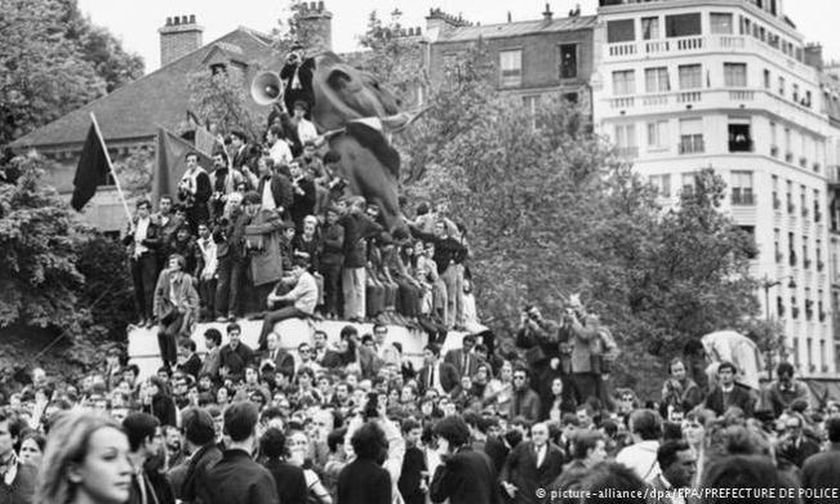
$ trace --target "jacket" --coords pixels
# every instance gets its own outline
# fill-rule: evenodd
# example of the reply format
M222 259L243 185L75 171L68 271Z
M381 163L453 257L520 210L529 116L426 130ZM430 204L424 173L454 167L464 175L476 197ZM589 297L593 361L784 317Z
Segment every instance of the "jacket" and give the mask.
M332 225L326 224L322 230L322 251L320 259L321 265L332 265L343 264L344 260L344 250L345 232L344 228L339 222Z
M456 368L443 360L436 364L438 368L436 371L438 375L437 379L442 387L444 392L448 393L452 392L455 388L460 386L460 379ZM425 394L428 387L429 377L429 368L426 364L419 372L419 386L421 395Z
M249 245L251 260L251 270L254 286L258 286L278 282L283 277L283 262L281 252L282 220L276 211L262 210L246 225L244 236Z
M538 394L532 388L527 388L523 391L515 391L511 402L510 415L511 420L517 416L521 416L533 422L539 419L541 408L541 402Z
M270 190L276 206L282 208L287 215L293 204L293 190L291 181L285 176L276 172L269 178L260 178L257 190L260 197L262 197L266 183L270 183Z
M838 475L840 475L840 443L832 443L827 451L815 454L806 459L802 467L801 488L818 490L821 489L835 489L838 485ZM803 501L803 504L827 504L837 502L829 494L822 498L818 498L806 496Z
M189 274L182 272L179 276L174 276L172 270L166 269L159 276L154 295L154 315L161 320L174 310L183 315L191 321L198 321L199 315L199 298L194 286L192 278Z
M551 442L547 442L547 451L541 466L537 467L537 457L534 442L526 441L518 444L510 453L507 458L500 476L500 480L510 482L518 488L514 502L526 504L538 502L536 498L536 489L548 487L562 471L564 460L563 453L560 448Z
M182 500L186 503L202 504L198 498L199 490L205 487L208 483L208 473L222 458L222 453L215 443L211 443L201 448L186 462L187 467L183 482L179 491Z
M253 461L247 452L237 449L231 449L224 452L220 461L209 470L206 486L199 490L199 497L205 504L279 504L279 498L274 478L269 470Z
M267 460L264 465L272 475L275 481L278 495L281 504L307 504L308 489L303 469L294 466L276 458L272 458Z
M356 459L343 468L338 477L337 500L339 504L392 504L392 487L390 473L370 459Z
M479 503L496 504L501 503L496 472L486 454L475 451L467 447L462 447L453 455L445 460L436 470L430 485L430 496L433 503L440 503L449 498L449 504L475 504Z
M747 418L753 417L754 401L749 389L735 384L730 396L729 406L736 406L743 410ZM712 410L719 416L723 415L728 408L724 402L723 391L719 386L713 389L707 397L705 401L705 407Z

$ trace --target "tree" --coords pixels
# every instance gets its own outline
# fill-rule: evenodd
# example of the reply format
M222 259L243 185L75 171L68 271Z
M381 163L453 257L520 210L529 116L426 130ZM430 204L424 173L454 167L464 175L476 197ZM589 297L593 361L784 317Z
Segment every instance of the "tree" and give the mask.
M42 183L44 160L36 155L13 158L0 172L18 174L14 183L0 183L0 278L4 279L0 296L0 357L6 357L5 363L29 363L39 349L52 349L53 360L76 366L89 365L99 359L93 349L104 340L124 337L126 303L131 303L126 294L129 285L123 264L124 255L121 247L113 245L92 230L78 223L66 203L60 200L55 190Z
M3 120L0 130L0 146L73 110L129 81L143 74L143 62L139 56L126 53L117 39L105 29L94 25L80 14L75 0L47 0L36 2L21 0L7 0L0 11L0 37L5 42L0 48L0 68L4 76L0 83L0 114Z
M190 106L197 116L202 118L209 123L215 124L220 132L229 132L235 129L239 129L245 132L254 140L259 139L263 132L263 126L266 122L266 117L261 115L255 116L246 105L246 100L251 100L246 95L241 84L245 78L238 69L230 67L225 71L218 72L214 74L208 70L197 72L188 76L188 88L190 92Z

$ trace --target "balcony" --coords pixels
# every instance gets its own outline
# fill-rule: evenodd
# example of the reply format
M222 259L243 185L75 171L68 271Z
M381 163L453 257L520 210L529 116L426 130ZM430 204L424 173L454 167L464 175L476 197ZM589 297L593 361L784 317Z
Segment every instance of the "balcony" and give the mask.
M815 162L814 164L813 162L813 170L814 172L819 173L821 168L821 166L819 162Z
M729 152L753 152L754 148L753 142L750 138L745 140L735 141L729 141Z
M820 311L819 314L819 320L820 322L824 322L826 320L827 316L826 312L822 311Z
M792 318L794 319L798 319L799 315L799 308L794 306L791 311L792 313Z
M820 260L821 261L817 261L817 270L818 272L822 272L825 268L825 264L824 262Z
M618 156L627 159L634 159L638 157L639 153L639 146L630 146L628 147L617 147L616 152Z
M732 190L734 191L731 195L731 204L737 206L756 206L756 198L754 194L750 192L744 192Z
M821 222L822 218L822 214L818 209L814 211L814 222L818 223Z
M807 208L808 207L803 206L802 209L801 214L803 218L807 218L809 216L809 212Z

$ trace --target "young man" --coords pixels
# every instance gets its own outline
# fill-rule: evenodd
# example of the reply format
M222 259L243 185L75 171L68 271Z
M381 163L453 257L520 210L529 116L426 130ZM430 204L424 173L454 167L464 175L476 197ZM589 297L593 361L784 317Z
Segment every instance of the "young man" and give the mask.
M124 419L122 424L128 438L130 450L129 459L135 470L132 480L130 492L129 503L152 504L174 504L174 495L171 487L163 473L147 472L144 467L149 460L163 456L163 439L162 430L158 419L151 415L139 412L130 414Z
M344 267L342 277L342 285L344 293L344 317L352 321L361 321L365 318L366 296L365 292L367 283L365 267L367 263L367 254L366 239L382 231L381 227L365 215L365 199L360 196L354 196L339 205L339 209L344 208L345 212L340 221L345 233L344 240Z
M150 215L151 209L151 203L147 200L143 199L137 202L135 216L123 241L128 248L130 272L132 277L140 326L152 327L154 323L154 294L157 277L157 250L160 243L160 229Z
M223 238L223 243L219 244L217 273L218 279L215 307L220 314L218 322L228 321L233 322L242 311L241 299L251 257L246 238L246 228L254 219L260 210L261 202L259 194L255 192L248 192L243 198L243 207L232 215L229 223L220 233ZM221 316L227 311L227 317Z
M241 331L241 327L236 323L230 323L227 327L227 331L229 343L223 346L220 351L220 375L223 379L227 378L231 378L234 382L243 378L245 367L252 362L254 353L250 347L240 341Z
M182 372L191 376L197 381L202 365L202 363L200 358L196 352L196 343L190 338L184 338L179 342L178 355L178 362L177 369Z
M12 419L8 417L5 411L0 411L0 502L17 503L27 503L32 502L35 489L38 468L21 462L15 454L14 446L18 441L18 435L12 435Z
M264 467L256 463L252 458L256 445L256 428L259 418L259 411L254 403L243 401L229 406L224 413L224 430L230 441L227 445L221 460L209 470L206 486L198 491L203 501L212 504L258 504L279 502L276 485L272 474Z
M199 264L198 285L201 306L204 310L203 315L203 320L211 321L215 319L215 299L218 275L217 274L218 261L217 254L217 247L207 223L200 223L198 227L198 238L197 245L200 251L201 259Z
M178 185L178 197L183 203L186 210L187 218L191 231L195 234L199 222L208 222L210 217L208 203L212 193L212 187L208 174L198 163L199 158L198 153L190 151L185 155L185 159L187 168Z
M155 292L155 313L160 325L158 333L158 339L161 358L165 366L170 367L177 362L176 346L176 337L180 336L189 337L192 325L198 321L199 309L199 299L194 287L192 277L183 271L185 259L176 253L170 257L169 268L161 272Z
M419 372L418 376L421 394L425 394L427 390L434 389L441 394L450 392L459 385L459 378L456 369L450 364L445 362L440 359L440 347L435 344L428 344L424 350L424 366Z
M259 343L260 348L265 348L265 339L273 330L276 323L289 318L313 316L317 302L318 292L316 280L308 271L309 262L304 259L295 259L291 273L288 277L284 278L278 286L294 282L294 289L283 295L277 295L278 289L276 289L269 294L267 300L268 307L272 308L275 304L282 303L288 305L270 312L265 315Z
M430 486L430 495L432 502L442 502L447 498L451 504L465 504L479 503L497 504L501 500L497 489L497 475L492 463L486 454L472 450L469 446L469 429L461 416L450 416L439 421L434 427L434 432L438 437L438 454L443 463L437 467Z
M341 277L344 260L344 251L345 231L343 226L339 222L339 212L334 206L326 209L326 223L322 229L321 236L322 249L320 260L320 272L324 279L324 309L327 318L331 320L337 319L340 312L339 301L341 293Z
M705 399L705 407L714 411L718 416L722 416L731 406L736 406L742 410L746 418L753 417L753 412L754 400L747 388L735 384L736 369L733 363L725 361L719 364L717 372L719 385L714 388Z
M406 447L398 484L398 488L406 504L424 504L428 488L428 471L424 453L419 446L422 433L422 426L411 417L402 422L402 433L405 440Z
M220 350L222 336L218 329L210 328L204 332L205 344L207 351L205 359L199 372L199 377L209 375L214 382L218 379L218 374L221 363Z
M245 181L245 179L241 172L229 166L229 159L224 151L220 150L213 154L212 158L213 162L214 170L210 175L212 193L210 199L210 208L211 218L213 222L218 222L224 217L229 217L230 213L230 209L228 204L229 196L235 192L238 184Z
M268 130L266 134L267 141L269 145L269 156L273 159L275 166L286 165L292 162L293 158L289 145L283 137L283 128L278 124L273 124Z

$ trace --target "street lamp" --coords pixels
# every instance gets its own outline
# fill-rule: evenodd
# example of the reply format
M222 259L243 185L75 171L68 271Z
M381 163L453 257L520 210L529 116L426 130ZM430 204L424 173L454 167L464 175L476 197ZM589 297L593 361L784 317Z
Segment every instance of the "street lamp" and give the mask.
M789 281L787 285L788 289L795 289L797 285L794 280L792 275L787 275L778 279L772 280L767 276L765 275L761 282L761 286L764 290L765 296L765 316L768 329L770 325L769 292L771 288L781 285L783 280L788 279ZM768 379L772 382L772 353L768 348L767 355Z

